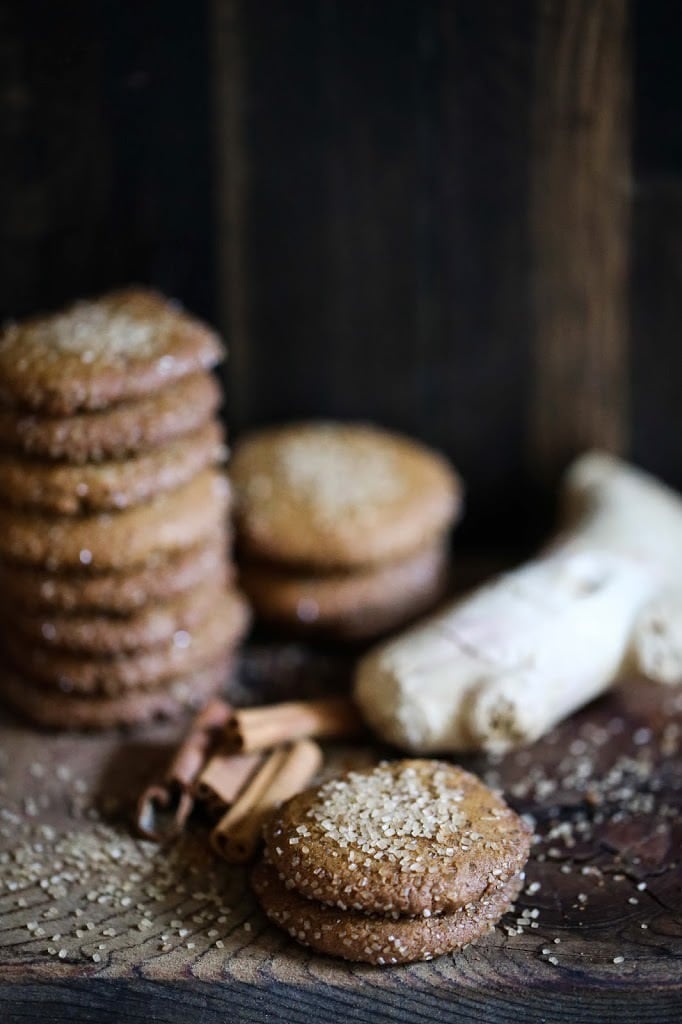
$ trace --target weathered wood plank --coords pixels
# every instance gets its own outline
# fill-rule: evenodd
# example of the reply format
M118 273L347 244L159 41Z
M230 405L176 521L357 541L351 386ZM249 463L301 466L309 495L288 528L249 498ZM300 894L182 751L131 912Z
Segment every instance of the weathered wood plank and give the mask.
M445 449L460 465L470 485L472 535L500 545L529 518L518 484L524 477L529 323L527 293L527 175L530 105L532 4L507 5L494 0L475 5L454 5L437 0L368 6L309 0L286 6L214 0L215 21L224 40L216 49L216 120L223 171L217 184L223 216L219 242L223 253L220 290L225 296L224 323L233 345L229 408L237 429L280 418L322 415L374 419ZM497 508L503 499L508 513L501 521Z
M56 5L46 0L1 0L0 15L0 320L56 307L68 301L131 281L150 283L180 298L198 313L210 315L213 299L211 203L208 118L207 29L203 5L181 5L151 0L143 6L84 2Z
M177 728L158 726L138 732L76 737L40 734L4 715L1 731L3 804L0 820L2 871L0 878L0 1003L5 1021L24 1021L49 1012L49 1020L93 1021L113 1012L122 1024L150 1017L173 1024L201 1013L202 1022L262 1020L266 1013L295 1021L331 1020L343 1015L359 1021L584 1021L590 1024L617 1016L624 1022L674 1024L682 1007L682 984L677 967L682 950L680 761L681 713L675 691L634 682L600 700L527 751L501 759L470 759L467 764L504 789L517 808L534 816L539 839L526 872L529 885L513 913L486 940L453 958L384 971L313 955L267 924L248 893L244 872L216 861L209 850L205 823L197 819L186 839L166 849L138 843L128 836L126 812L140 784L162 762ZM302 647L252 649L244 661L239 694L257 699L286 695L293 687L342 686L350 666L322 653L311 659ZM327 770L380 757L387 751L362 746L328 748Z
M682 37L682 7L659 0L634 5L634 51L636 80L634 122L634 155L636 182L633 211L633 268L631 284L632 334L632 376L631 429L633 458L682 491L682 462L680 384L682 377L682 345L679 338L682 319L682 120L679 115L682 86L679 71L679 56Z
M534 326L533 395L530 414L530 446L537 473L553 481L567 460L585 448L597 446L619 453L625 449L628 436L629 390L628 290L631 172L629 5L624 0L566 3L550 1L538 3L531 192L532 293Z
M32 1024L39 1019L55 1024L98 1024L115 1013L119 1024L147 1024L153 1006L154 1024L222 1024L226 1021L242 1024L260 1024L270 1018L289 1021L293 1024L346 1020L359 1024L402 1022L409 1024L519 1024L546 1024L563 1020L591 1024L602 1024L616 1020L625 1024L674 1024L679 1020L680 996L665 990L621 992L609 990L584 992L577 978L571 990L559 992L549 981L543 990L534 990L531 1002L512 1003L495 991L487 1001L482 995L454 987L436 993L411 983L411 999L400 998L387 1001L380 989L361 978L357 991L334 983L323 985L313 1002L307 989L287 985L265 973L259 986L235 982L217 985L182 980L171 987L133 977L123 989L115 983L90 979L76 983L43 982L16 986L3 1005L6 1024Z
M225 376L227 397L227 415L232 426L244 423L250 392L252 341L250 334L249 305L250 294L247 264L248 156L244 135L246 130L245 83L246 42L241 0L211 0L211 43L214 130L216 233L214 254L217 265L217 314L229 344L229 367Z
M17 4L4 0L0 6L0 230L0 320L49 307L97 285L103 254L94 259L95 239L105 217L109 195L110 152L108 127L101 116L101 41L97 32L93 6L79 1L60 11L50 3Z
M682 344L679 339L682 320L682 181L673 177L649 181L638 192L634 210L634 236L636 241L634 263L635 291L633 295L632 414L632 454L634 459L650 471L659 475L677 489L682 490L682 443L680 437L680 383L682 379Z
M681 170L677 70L681 16L673 4L635 4L637 210L633 236L635 348L631 356L623 299L629 254L630 8L624 0L560 3L431 0L363 5L327 0L253 4L229 0L191 6L154 0L138 5L0 1L0 320L130 280L151 281L212 318L217 293L233 347L227 414L236 428L290 415L372 416L444 448L459 462L469 483L470 509L462 541L497 543L518 539L564 461L581 445L631 446L637 458L677 483L679 413L673 396L677 354L676 196ZM215 291L212 209L218 209L220 264ZM529 463L543 482L538 493L530 485Z
M535 4L523 1L512 5L495 0L474 4L438 3L436 29L439 74L436 89L436 148L430 157L436 190L431 213L437 263L434 269L438 330L420 353L422 377L428 382L420 412L430 422L431 437L453 455L469 485L467 514L461 536L463 543L483 543L487 547L524 544L546 524L530 499L526 433L530 380L530 307L529 303L528 182Z

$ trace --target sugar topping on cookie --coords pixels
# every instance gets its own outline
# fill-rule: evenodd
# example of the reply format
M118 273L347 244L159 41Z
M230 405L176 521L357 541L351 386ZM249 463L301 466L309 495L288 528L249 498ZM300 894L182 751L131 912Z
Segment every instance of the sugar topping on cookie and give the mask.
M26 355L17 359L16 368L22 370L22 362L27 368L31 349L39 349L43 358L56 361L65 354L78 355L83 364L90 364L103 357L110 360L120 357L144 358L156 354L177 328L180 313L178 307L143 291L130 290L116 293L103 299L79 301L60 313L9 326L0 338L0 347L6 348L19 341ZM173 357L166 355L168 370Z
M361 436L352 438L331 426L320 426L316 432L287 438L276 454L275 470L287 485L309 499L312 510L321 516L340 514L356 508L363 509L396 501L405 490L405 481L401 476L395 453L378 448L372 436Z
M81 301L55 314L37 317L9 326L0 336L0 399L10 405L26 406L60 416L81 410L105 408L113 403L146 396L185 376L214 366L223 356L222 344L210 328L184 313L178 305L149 290L130 287L95 300Z
M237 493L237 526L242 549L248 556L292 566L347 569L394 560L414 553L448 532L461 508L461 486L455 470L441 456L413 440L370 425L313 421L257 431L236 444L231 470Z
M427 870L427 864L418 853L419 840L430 839L429 857L452 856L456 846L465 838L472 839L471 831L462 831L468 819L457 806L464 799L464 791L446 767L436 768L426 782L410 762L405 762L397 771L388 763L380 764L372 774L351 772L342 780L332 780L320 789L317 800L306 815L316 821L327 837L345 849L351 847L376 860L386 859L399 864L402 869L417 872ZM349 858L353 859L352 849Z
M414 759L380 763L372 768L353 771L288 800L265 826L266 855L285 884L291 885L302 895L339 908L381 914L431 915L464 907L507 882L524 867L530 844L530 830L506 803L475 776L454 765L436 760Z
M57 358L63 353L78 353L83 363L92 363L99 354L111 356L135 354L139 356L149 354L152 350L154 341L169 319L168 315L160 316L155 323L140 321L124 309L109 311L98 302L80 302L69 310L49 320L38 321L24 330L23 341L28 346L40 346L47 358ZM20 330L16 327L9 330L10 338L13 331Z

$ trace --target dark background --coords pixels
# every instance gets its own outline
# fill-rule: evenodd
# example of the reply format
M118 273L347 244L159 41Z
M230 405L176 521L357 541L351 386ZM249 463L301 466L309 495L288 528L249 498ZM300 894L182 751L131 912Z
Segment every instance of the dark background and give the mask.
M18 317L131 281L152 283L225 330L233 354L226 371L226 417L235 434L253 424L296 416L364 417L415 434L451 454L469 484L469 516L462 535L465 544L516 545L532 540L548 525L553 487L568 458L587 445L602 445L630 457L682 488L682 127L680 118L682 5L649 0L631 4L610 0L373 0L215 0L211 3L162 0L0 1L0 317Z

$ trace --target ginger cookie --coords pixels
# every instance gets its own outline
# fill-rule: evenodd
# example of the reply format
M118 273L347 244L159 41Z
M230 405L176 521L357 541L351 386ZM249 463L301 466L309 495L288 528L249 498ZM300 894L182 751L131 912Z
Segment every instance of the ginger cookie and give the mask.
M445 459L414 441L371 426L314 422L260 431L244 439L235 447L231 474L235 485L238 539L245 553L252 557L323 569L350 568L402 557L431 543L453 524L461 506L461 487L457 475Z
M221 581L209 580L164 603L151 604L131 616L122 616L58 614L35 616L22 615L8 607L6 611L8 624L24 637L40 646L101 656L157 647L170 643L179 631L191 631L201 624L220 600L225 591Z
M225 585L231 580L232 568L226 564L225 553L227 538L220 533L200 544L168 555L155 553L139 567L125 572L54 572L26 565L0 563L0 588L13 603L30 612L104 612L115 615L131 615L149 603L169 600L206 580Z
M426 915L453 911L477 901L518 874L528 858L531 838L530 828L496 795L475 776L446 762L416 759L382 763L370 769L353 771L287 801L265 826L266 853L281 878L303 896L347 910L388 915Z
M169 643L153 648L106 657L82 656L36 646L18 635L16 630L6 631L3 640L5 649L17 671L32 680L36 687L72 693L118 696L128 691L160 686L172 677L187 676L213 662L235 647L244 635L249 623L248 606L236 592L227 592L216 602L209 616L193 630L178 630Z
M168 680L165 686L149 691L138 691L111 697L103 696L86 697L48 691L18 673L3 671L0 675L0 698L15 710L44 728L96 730L122 725L136 725L158 718L175 717L189 709L201 707L208 699L222 690L229 676L231 662L229 657L223 657L185 677L178 677Z
M33 457L79 464L123 459L168 443L205 425L219 408L221 395L218 383L209 373L201 372L181 379L156 392L133 401L120 403L100 411L80 413L68 417L39 415L34 412L0 406L0 436L3 448Z
M492 886L478 902L465 905L454 911L426 917L381 917L351 910L342 911L302 896L284 883L269 863L261 860L252 871L251 884L265 914L275 923L287 931L296 941L321 953L376 965L390 965L432 959L443 954L455 952L485 936L514 902L522 883L519 876L513 876L509 881Z
M225 451L222 427L216 422L209 422L195 431L144 454L126 460L79 465L33 461L0 454L0 493L10 505L30 508L41 513L75 515L124 509L147 501L161 493L173 490L187 483L200 472L224 459Z
M44 410L48 415L69 416L79 410L101 409L114 403L148 395L187 375L214 367L223 356L223 348L216 334L205 325L181 311L177 305L148 290L131 288L112 293L96 300L79 302L59 313L34 318L7 327L0 337L0 399L6 404Z
M154 552L171 552L189 547L216 533L228 512L229 486L226 477L218 471L206 469L177 490L162 494L148 502L120 512L104 513L82 517L49 517L1 508L0 513L0 555L8 560L46 567L53 571L87 567L92 571L123 570L145 563Z
M259 616L274 623L296 628L298 632L323 634L350 640L365 640L396 629L429 610L444 596L448 581L448 553L445 543L439 542L396 561L347 572L305 573L262 562L245 562L240 568L240 584Z

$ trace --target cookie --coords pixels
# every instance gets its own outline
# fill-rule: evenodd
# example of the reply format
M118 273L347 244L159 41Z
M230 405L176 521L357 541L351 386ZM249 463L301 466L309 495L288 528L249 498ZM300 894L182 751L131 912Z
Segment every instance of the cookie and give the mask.
M448 552L445 544L440 542L397 561L344 573L308 574L292 571L266 563L246 562L240 567L240 584L258 616L274 623L296 628L303 633L323 634L350 640L365 640L398 628L432 608L445 593L448 581Z
M125 572L90 573L86 571L66 573L51 572L30 566L0 563L0 589L12 603L29 612L103 612L120 615L131 615L149 603L168 600L208 579L226 585L231 579L232 567L226 564L225 553L228 539L222 534L217 534L197 546L166 555L155 554L138 568Z
M149 452L127 460L89 464L83 466L27 460L0 454L0 493L6 502L14 506L25 507L44 513L75 515L123 509L143 503L164 492L173 490L187 483L200 472L224 459L225 452L222 428L217 422L209 422L194 432Z
M21 615L9 606L4 610L8 624L25 638L40 646L101 656L118 654L130 651L153 648L170 643L179 631L192 631L205 620L224 592L222 581L218 577L217 581L208 580L167 602L149 605L131 616L81 615L64 614L35 616Z
M529 853L531 830L502 800L472 774L442 761L413 759L382 763L370 769L352 772L292 798L279 809L265 827L266 852L280 877L304 896L339 908L379 914L423 915L455 910L477 901L501 883L506 883L522 869Z
M49 517L0 508L0 555L8 560L43 566L53 571L88 567L91 571L124 570L145 563L154 552L171 552L189 547L216 533L228 513L229 485L223 474L215 470L204 470L182 487L127 510L82 517Z
M61 312L10 325L0 336L0 398L5 404L42 410L49 415L68 416L79 410L101 409L114 403L148 395L187 375L215 366L223 356L222 346L216 334L205 325L187 315L175 304L152 292L138 287L112 293L96 300L79 302Z
M17 671L47 691L105 696L119 696L130 690L157 688L173 677L188 676L220 658L240 641L248 626L249 618L247 605L236 592L228 592L218 600L208 618L194 629L178 631L169 643L150 649L109 657L85 657L35 646L18 635L15 630L6 632L2 639L7 655Z
M323 569L358 567L386 560L396 560L429 544L452 524L461 506L461 487L456 473L443 458L416 442L370 426L314 422L260 431L241 441L235 449L230 473L235 484L238 537L243 551L252 557Z
M82 413L66 417L52 417L0 405L0 439L3 448L35 457L78 464L123 459L168 443L203 426L214 415L220 404L221 394L218 382L208 373L202 372L183 378L159 391L130 402L121 403L98 412Z
M476 904L468 904L455 911L428 917L380 917L355 911L341 911L306 898L284 884L270 864L262 860L252 871L251 884L265 914L300 943L321 953L376 965L389 965L432 959L443 954L457 951L488 933L511 906L521 887L521 879L517 876L492 888Z
M174 678L168 681L166 686L150 691L130 693L113 697L88 697L68 695L55 691L47 691L18 674L4 670L0 675L0 699L30 720L43 727L61 729L65 728L91 730L109 728L116 726L141 724L155 718L175 717L188 709L200 707L212 696L222 691L230 672L230 658L223 657L188 676Z

